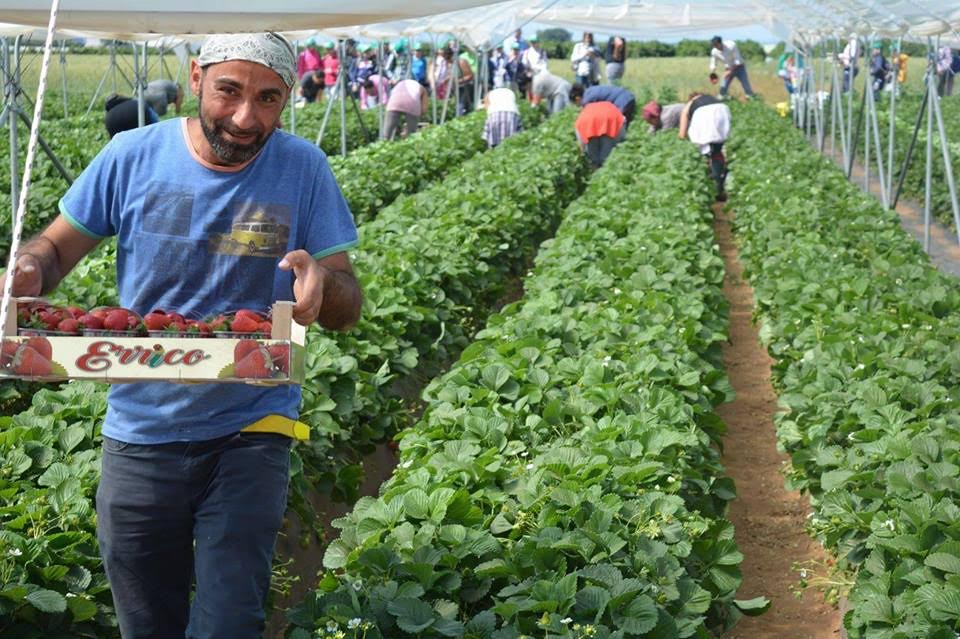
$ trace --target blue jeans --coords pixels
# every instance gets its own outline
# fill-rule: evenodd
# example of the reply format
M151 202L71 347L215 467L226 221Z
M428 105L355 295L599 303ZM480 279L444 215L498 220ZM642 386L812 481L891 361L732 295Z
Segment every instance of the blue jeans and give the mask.
M123 639L261 639L265 625L264 606L269 587L276 536L286 511L290 439L279 435L239 433L208 441L147 445L128 444L104 437L101 480L97 493L98 541L112 592Z
M720 90L720 96L726 96L728 92L730 84L735 79L739 80L743 88L745 94L749 97L753 97L753 92L748 79L745 65L741 65L734 69L730 77L729 81L725 79L721 79Z

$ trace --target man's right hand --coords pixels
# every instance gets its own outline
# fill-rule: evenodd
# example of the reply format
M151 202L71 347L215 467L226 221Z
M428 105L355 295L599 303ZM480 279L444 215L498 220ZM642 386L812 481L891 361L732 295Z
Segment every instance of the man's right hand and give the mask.
M42 291L42 273L40 264L36 257L28 254L24 254L17 258L13 287L13 296L18 297L33 297L40 296ZM6 273L0 279L0 292L6 285Z

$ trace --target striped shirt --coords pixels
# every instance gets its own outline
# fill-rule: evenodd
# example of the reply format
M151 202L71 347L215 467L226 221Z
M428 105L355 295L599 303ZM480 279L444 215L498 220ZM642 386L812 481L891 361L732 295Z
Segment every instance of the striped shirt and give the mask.
M490 148L497 146L504 140L520 131L522 127L518 113L506 111L489 112L486 119L482 137L488 144Z

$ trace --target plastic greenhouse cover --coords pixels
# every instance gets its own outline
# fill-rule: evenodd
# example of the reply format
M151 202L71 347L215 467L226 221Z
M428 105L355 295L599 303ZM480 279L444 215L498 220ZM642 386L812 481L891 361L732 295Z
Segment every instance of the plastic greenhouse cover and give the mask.
M196 34L253 31L290 31L313 30L390 21L489 4L489 0L419 0L405 3L392 0L353 0L346 2L335 0L280 0L273 2L258 0L233 0L229 3L204 3L193 0L166 0L161 3L143 0L62 0L57 23L59 29L120 39L143 39L143 34ZM49 21L50 4L35 0L0 0L0 22L46 28Z

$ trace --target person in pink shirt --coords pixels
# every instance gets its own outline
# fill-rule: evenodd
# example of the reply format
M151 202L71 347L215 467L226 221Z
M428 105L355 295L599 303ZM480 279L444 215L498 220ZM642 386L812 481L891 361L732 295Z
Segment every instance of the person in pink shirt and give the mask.
M335 44L331 42L327 43L326 52L322 60L324 84L328 91L332 90L336 85L339 68L339 61Z
M372 74L363 83L360 87L360 97L361 109L367 110L376 108L378 104L382 105L386 105L388 101L390 91L389 82L386 77L376 74Z
M297 61L297 74L300 84L299 92L305 102L313 102L321 99L324 86L322 74L322 50L318 50L315 39L310 39L305 43L305 48L299 55Z
M322 50L318 50L316 40L310 39L305 44L304 50L299 54L297 62L297 73L298 79L302 80L308 72L314 72L322 68Z
M401 137L405 137L416 131L420 117L428 109L428 92L417 80L407 79L397 83L391 92L387 104L383 139L389 140L394 139L400 129L401 122L405 122L405 129Z

